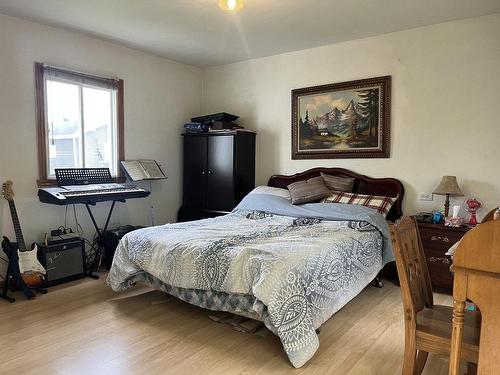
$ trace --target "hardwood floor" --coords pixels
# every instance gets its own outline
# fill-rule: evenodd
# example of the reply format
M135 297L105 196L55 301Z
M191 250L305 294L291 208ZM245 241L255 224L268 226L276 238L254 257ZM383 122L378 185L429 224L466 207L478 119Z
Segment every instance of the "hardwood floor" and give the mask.
M404 338L400 290L389 282L381 289L367 287L363 292L323 325L320 337L320 347L317 353L303 368L295 371L289 363L278 338L264 328L255 334L238 333L228 326L208 320L209 312L143 287L123 294L115 294L104 284L105 274L98 280L87 279L51 288L48 294L28 302L18 293L18 302L11 304L0 300L0 374L35 374L74 375L93 374L284 374L292 371L297 374L400 374L403 356ZM448 359L430 355L424 374L447 374ZM436 303L451 303L451 296L436 295Z

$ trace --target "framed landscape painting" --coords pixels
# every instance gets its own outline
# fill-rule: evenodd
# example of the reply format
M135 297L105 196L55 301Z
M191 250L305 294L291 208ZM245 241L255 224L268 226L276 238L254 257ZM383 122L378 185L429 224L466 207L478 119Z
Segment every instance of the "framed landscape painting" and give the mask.
M390 134L390 99L391 79L390 75L374 78L338 83L292 90L292 159L358 158L389 158Z

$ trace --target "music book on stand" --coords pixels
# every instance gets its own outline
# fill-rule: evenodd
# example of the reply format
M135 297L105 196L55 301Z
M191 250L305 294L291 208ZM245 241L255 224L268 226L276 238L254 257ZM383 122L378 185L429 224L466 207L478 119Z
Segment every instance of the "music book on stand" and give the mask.
M129 179L133 181L150 180L154 180L165 179L167 178L155 160L139 159L141 160L129 160L121 161L121 166L124 171Z

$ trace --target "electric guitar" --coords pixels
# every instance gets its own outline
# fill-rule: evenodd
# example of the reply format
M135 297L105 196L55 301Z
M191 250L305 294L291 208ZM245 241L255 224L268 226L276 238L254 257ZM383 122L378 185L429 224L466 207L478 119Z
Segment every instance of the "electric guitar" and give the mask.
M13 198L14 197L14 193L12 189L13 181L8 181L2 184L2 195L9 203L9 207L17 241L18 250L13 248L12 247L9 240L4 236L4 249L10 245L11 249L9 259L11 261L15 260L13 255L17 255L20 276L24 282L24 284L31 288L39 287L42 284L46 271L37 258L37 252L38 250L36 244L32 250L28 250L26 247L17 212ZM12 254L17 251L17 254Z

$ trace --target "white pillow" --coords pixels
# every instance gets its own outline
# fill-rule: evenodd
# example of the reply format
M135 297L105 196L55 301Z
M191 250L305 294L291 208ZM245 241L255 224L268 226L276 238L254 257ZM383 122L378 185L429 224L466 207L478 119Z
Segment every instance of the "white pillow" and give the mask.
M266 186L259 186L255 188L248 194L266 194L278 196L286 199L290 201L291 201L291 199L290 192L286 189L279 188Z

